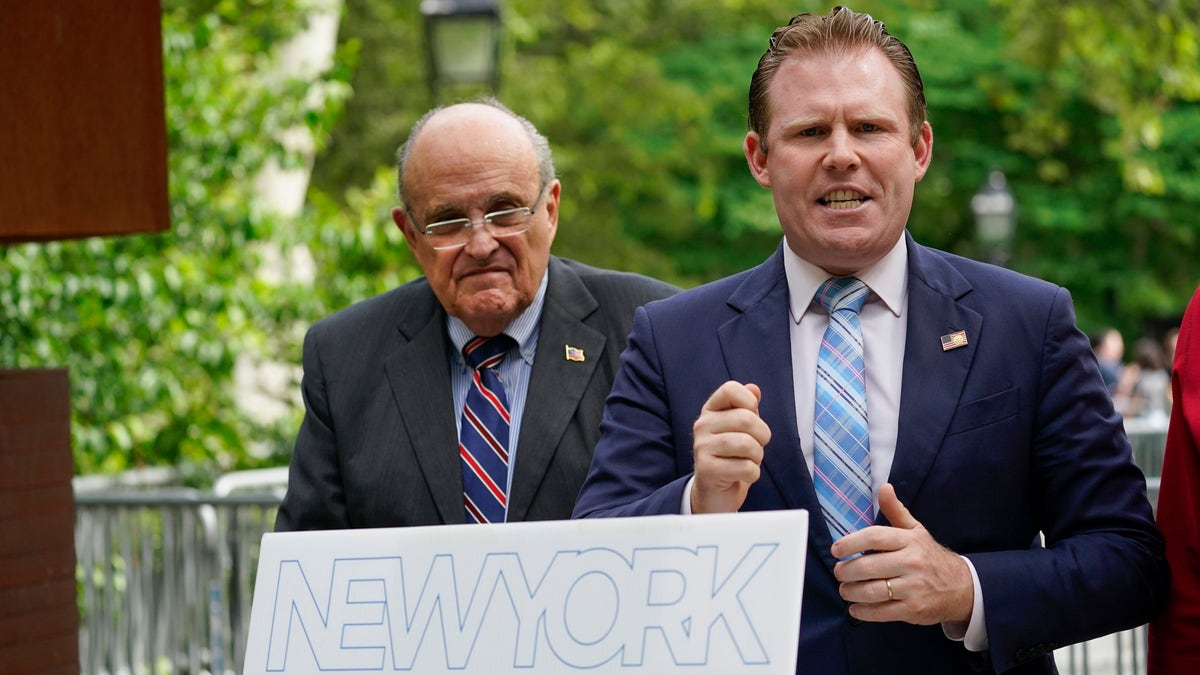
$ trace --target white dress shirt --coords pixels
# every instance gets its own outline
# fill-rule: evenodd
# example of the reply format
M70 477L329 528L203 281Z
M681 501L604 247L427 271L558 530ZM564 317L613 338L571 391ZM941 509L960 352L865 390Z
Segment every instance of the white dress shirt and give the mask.
M882 259L853 275L867 285L871 292L859 314L863 337L873 502L878 513L878 491L888 481L896 449L908 315L907 272L907 250L905 237L901 236L893 247ZM815 402L815 374L821 340L829 321L829 314L813 299L819 287L830 277L829 273L796 255L785 243L783 247L785 272L789 291L790 337L797 431L805 461L811 475L814 461L813 448ZM981 589L976 571L970 561L963 557L970 571L974 587L974 604L970 622L966 627L942 624L947 637L964 642L964 646L971 651L983 651L988 647ZM690 497L693 481L689 480L684 492L681 513L690 513Z
M907 250L902 236L895 246L878 262L854 275L868 286L871 291L859 314L863 334L872 493L877 512L879 488L888 480L896 446L907 320ZM817 367L819 346L829 322L829 314L813 299L818 289L830 277L829 273L799 257L784 245L784 266L789 289L790 336L797 429L806 463L811 475L814 461L813 448L815 401L814 373Z

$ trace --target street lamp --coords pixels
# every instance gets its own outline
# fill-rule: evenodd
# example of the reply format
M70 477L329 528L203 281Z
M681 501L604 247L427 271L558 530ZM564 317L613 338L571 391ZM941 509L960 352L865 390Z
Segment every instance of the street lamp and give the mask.
M499 78L500 13L497 0L422 0L420 8L424 19L428 59L428 77L430 89L436 105L439 89L451 85L487 85L493 92L498 88Z
M998 265L1004 265L1008 262L1016 230L1016 206L1014 198L1007 186L1005 175L999 170L991 170L987 181L973 197L971 201L971 206L975 219L977 241L988 262Z

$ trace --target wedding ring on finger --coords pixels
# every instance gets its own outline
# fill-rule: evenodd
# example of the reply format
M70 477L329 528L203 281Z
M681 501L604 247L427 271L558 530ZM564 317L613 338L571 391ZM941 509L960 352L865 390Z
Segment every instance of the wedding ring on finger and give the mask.
M894 596L893 587L890 579L885 579L885 581L887 592L887 601L894 601Z

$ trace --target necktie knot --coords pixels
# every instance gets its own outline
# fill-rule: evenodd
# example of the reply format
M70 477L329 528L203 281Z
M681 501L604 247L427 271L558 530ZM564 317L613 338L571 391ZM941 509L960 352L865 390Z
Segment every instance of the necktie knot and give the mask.
M862 281L855 277L831 277L818 288L815 298L831 315L838 311L847 310L857 314L861 309L867 297L869 289Z
M506 353L516 344L514 339L506 334L502 333L492 337L475 337L466 343L463 348L463 356L473 369L478 370L482 368L490 369L496 367L503 359Z

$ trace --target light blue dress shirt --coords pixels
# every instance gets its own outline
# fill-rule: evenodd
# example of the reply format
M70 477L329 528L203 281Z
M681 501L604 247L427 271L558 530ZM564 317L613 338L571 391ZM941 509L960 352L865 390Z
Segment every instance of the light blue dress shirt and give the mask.
M542 313L548 281L548 270L544 275L532 304L506 327L503 332L513 338L519 346L520 358L506 357L498 367L499 377L504 386L509 405L511 422L509 436L509 467L506 493L511 494L512 479L517 460L520 430L540 328L540 318ZM447 330L454 350L449 354L456 427L461 433L461 413L472 378L473 370L462 355L462 349L475 335L460 319L447 315Z

